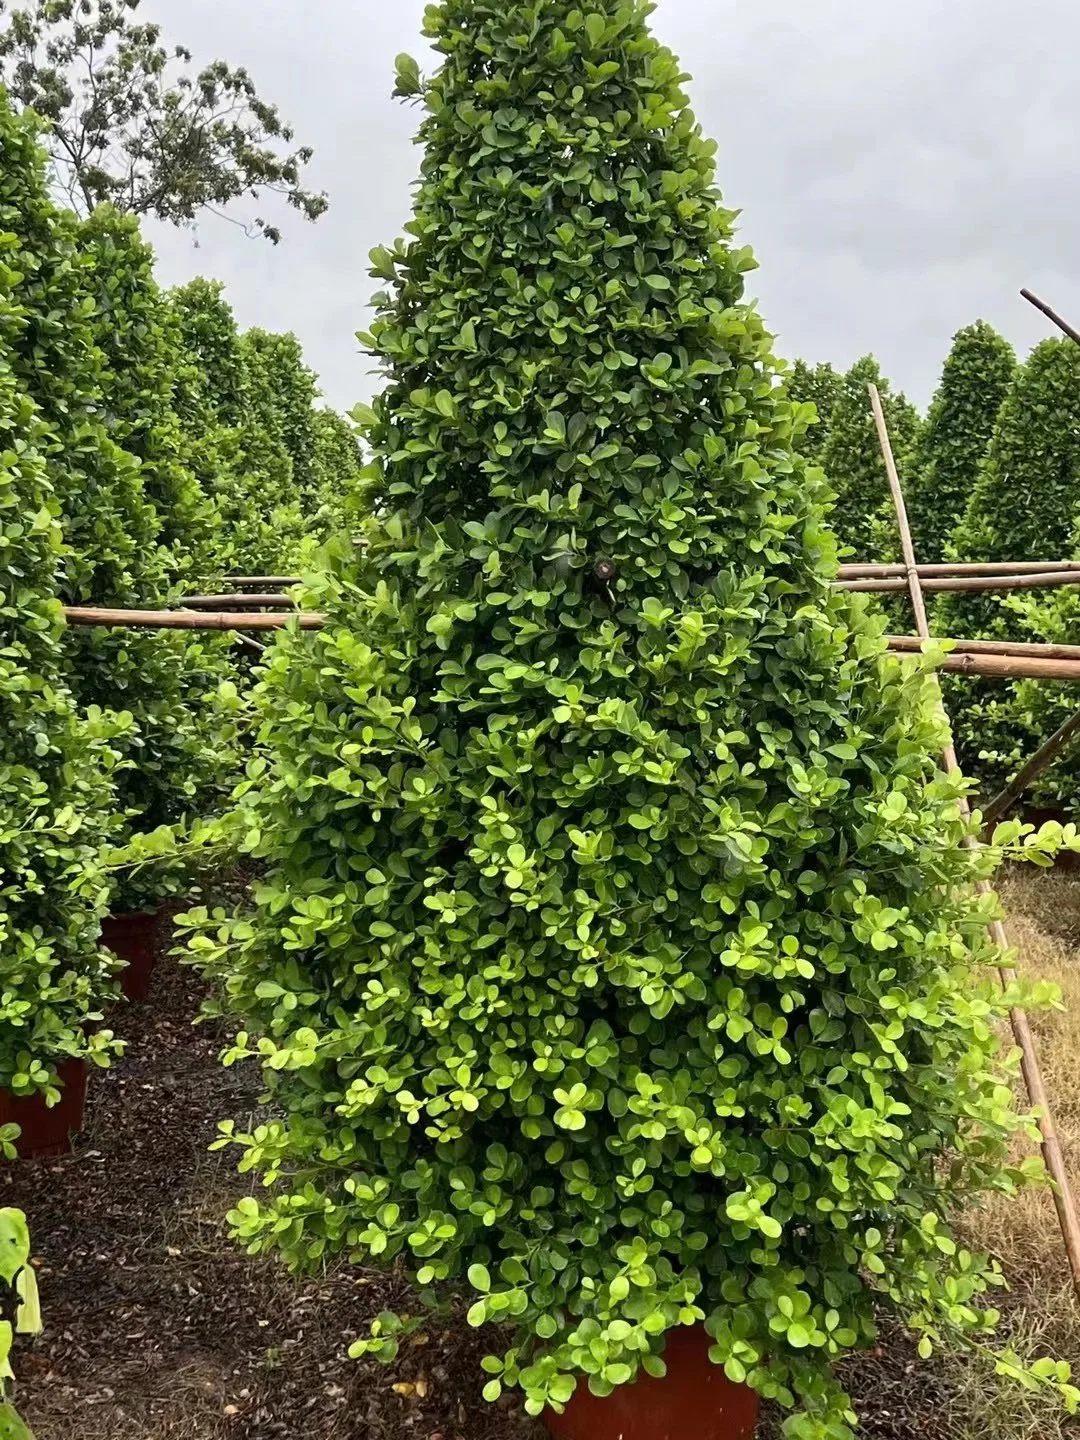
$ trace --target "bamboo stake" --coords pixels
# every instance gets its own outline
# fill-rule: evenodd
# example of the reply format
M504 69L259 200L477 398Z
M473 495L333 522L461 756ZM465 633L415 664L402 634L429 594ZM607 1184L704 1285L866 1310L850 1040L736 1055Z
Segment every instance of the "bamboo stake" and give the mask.
M1009 1012L1014 1037L1021 1051L1023 1074L1030 1102L1037 1113L1045 1163L1054 1183L1053 1197L1061 1229L1064 1247L1076 1293L1080 1297L1080 1224L1029 1022L1024 1011L1014 1008ZM885 418L877 388L871 383L869 393L897 520L917 630L923 639L931 638L923 595L903 493L892 450ZM995 919L990 926L990 932L1003 957L999 972L1003 986L1008 987L1016 978L1015 971L1003 962L1010 947L1007 933L1001 921ZM942 766L949 774L959 769L956 753L950 741L942 756ZM991 887L987 881L978 881L978 893L990 893ZM978 842L969 832L964 843L969 848L975 848ZM970 816L970 809L965 798L961 797L961 811Z
M1070 338L1080 345L1080 333L1047 304L1026 287L1020 290L1021 296L1039 310Z
M948 673L987 678L1012 679L1041 679L1074 682L1080 681L1080 660L1047 659L1011 654L998 655L965 653L950 653L938 662L935 668Z
M293 598L279 593L243 593L241 594L229 594L186 596L183 601L185 608L205 610L226 610L242 608L295 608Z
M917 567L920 577L955 576L971 575L980 576L1022 574L1080 570L1080 561L1005 561L1001 562L978 562L921 564ZM837 578L848 579L906 577L906 568L901 564L858 563L839 565Z
M325 618L317 612L296 612L285 614L208 612L187 612L180 610L136 610L83 607L65 607L64 613L68 623L75 626L235 631L283 629L294 623L302 630L321 629Z
M1033 573L1011 573L999 575L959 575L931 576L924 579L917 574L924 592L958 591L972 593L976 592L1059 587L1080 584L1080 568ZM908 590L908 581L900 576L883 578L841 579L834 583L837 589L846 591L880 593L902 592Z
M1080 646L1063 644L975 640L950 640L941 642L954 646L954 653L966 653L992 655L1027 656L1050 659L1080 660ZM886 636L889 649L904 651L921 651L925 642L918 636Z

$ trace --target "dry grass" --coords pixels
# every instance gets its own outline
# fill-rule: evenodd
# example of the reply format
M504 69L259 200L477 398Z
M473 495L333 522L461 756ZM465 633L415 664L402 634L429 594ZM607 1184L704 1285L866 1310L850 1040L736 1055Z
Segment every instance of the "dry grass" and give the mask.
M1066 1163L1075 1190L1080 1191L1080 880L1074 875L1023 870L1010 872L1001 888L1010 937L1017 950L1017 969L1029 977L1052 981L1061 989L1064 1009L1031 1016L1040 1061ZM1051 1286L1067 1277L1054 1203L1048 1190L1032 1188L1017 1199L994 1198L968 1219L968 1230L976 1242L998 1256L1009 1275L1029 1276L1038 1271Z
M1032 1027L1058 1133L1075 1193L1080 1193L1080 880L1075 873L1037 871L1027 867L1009 872L1000 887L1018 970L1028 977L1052 981L1060 987L1064 1009L1032 1016ZM1045 1354L1068 1360L1080 1374L1080 1304L1072 1286L1052 1197L1046 1188L1027 1190L1018 1198L993 1197L965 1218L964 1228L973 1245L998 1257L1013 1289L1001 1335L1021 1356L1031 1360ZM948 1361L948 1434L962 1440L1051 1440L1080 1434L1080 1425L1064 1416L1054 1397L1030 1394L996 1380L988 1362Z

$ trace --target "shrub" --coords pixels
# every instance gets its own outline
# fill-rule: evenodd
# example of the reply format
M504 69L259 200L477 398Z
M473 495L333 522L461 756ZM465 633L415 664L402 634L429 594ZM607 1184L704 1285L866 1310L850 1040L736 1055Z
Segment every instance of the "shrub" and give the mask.
M880 392L893 451L902 480L907 480L919 426L918 413L902 394L893 394L874 357L868 356L859 360L842 378L833 406L830 427L820 460L837 495L830 520L842 545L851 548L857 561L885 561L899 551L887 479L867 387L873 382Z
M207 569L221 573L278 573L290 568L306 536L308 507L314 503L316 430L312 407L316 392L314 375L303 364L295 337L254 331L241 335L219 284L198 279L172 294L188 358L180 403L187 427L205 437L199 469L203 490L216 511L215 539Z
M47 454L64 532L65 550L56 591L67 604L155 607L170 600L176 575L206 543L199 490L188 468L173 392L178 353L169 313L153 279L152 258L133 221L104 210L82 223L51 210L38 172L24 176L23 193L11 201L24 215L26 267L15 289L27 317L8 352L13 371L48 427ZM76 630L64 637L67 681L85 713L114 715L123 733L115 802L126 825L139 831L180 823L228 786L230 713L238 701L229 683L218 699L229 641L147 631ZM117 877L116 908L137 908L182 885L182 877L162 870Z
M847 1435L850 1416L830 1362L873 1337L873 1300L887 1296L925 1339L990 1326L979 1302L992 1272L950 1237L954 1200L1021 1182L1005 1158L1014 1127L993 1021L1004 1005L989 970L988 903L970 891L986 853L963 850L955 783L936 773L936 685L916 666L888 658L864 604L831 589L836 550L805 462L791 453L792 416L760 317L742 298L751 252L737 247L675 59L646 30L647 4L555 1L528 11L487 0L443 0L425 18L443 66L423 88L425 154L409 241L372 254L386 284L368 341L387 371L369 434L385 518L364 558L320 578L309 599L327 608L327 628L274 647L261 695L266 758L254 762L239 827L263 872L254 907L232 920L196 912L194 948L243 1026L228 1059L259 1058L274 1117L237 1141L270 1188L240 1202L232 1224L251 1251L276 1249L299 1267L341 1252L359 1263L404 1264L420 1286L470 1296L470 1323L512 1322L506 1349L486 1361L488 1397L520 1385L532 1413L567 1400L580 1376L600 1395L661 1363L664 1333L704 1318L727 1374L802 1410L788 1433L817 1440ZM361 1347L392 1354L401 1317L385 1317Z
M994 430L995 422L1016 371L1016 356L1010 344L983 320L956 333L913 458L912 479L906 498L917 557L923 563L940 562L971 497Z
M951 554L961 560L1055 560L1073 554L1074 526L1080 501L1080 349L1072 341L1051 339L1041 343L1017 372L1001 409L989 451L961 524L952 538ZM947 697L962 761L988 789L998 787L1046 734L1033 720L1028 701L1030 686L1022 697L1014 684L966 679L949 685ZM949 593L943 594L934 611L935 633L956 638L1031 640L1060 628L1049 613L1033 624L1025 619L1029 607L998 593Z
M823 451L828 439L833 410L839 393L842 377L827 361L812 367L806 361L797 358L785 379L785 387L791 400L798 403L812 403L816 408L817 423L809 428L797 447L800 453L812 464L820 464Z
M63 683L62 616L54 597L63 550L49 465L56 444L12 365L40 324L33 300L42 270L43 239L49 240L57 264L64 253L74 265L68 234L44 198L41 158L31 126L13 116L0 94L0 351L0 932L4 980L0 1006L0 1086L20 1093L55 1089L57 1068L65 1059L88 1055L104 1063L115 1046L111 1031L99 1029L105 1003L116 994L111 962L98 950L97 933L108 890L97 859L112 804L110 730L96 714L81 720ZM62 331L73 317L58 306L50 323Z
M34 1335L42 1329L36 1275L31 1262L30 1236L25 1214L17 1209L5 1207L0 1210L0 1295L3 1299L4 1318L0 1325L0 1432L9 1440L33 1440L33 1436L7 1397L7 1381L12 1378L10 1357L16 1335Z
M362 456L355 427L339 413L329 409L318 409L314 417L316 486L309 512L309 526L318 540L323 541L340 532L347 532L359 527L364 513L362 487Z

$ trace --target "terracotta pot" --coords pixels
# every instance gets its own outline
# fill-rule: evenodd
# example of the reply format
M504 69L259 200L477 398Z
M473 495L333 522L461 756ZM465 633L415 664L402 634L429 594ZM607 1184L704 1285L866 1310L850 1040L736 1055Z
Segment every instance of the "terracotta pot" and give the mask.
M102 925L102 942L122 960L126 961L126 967L120 978L124 996L131 1001L142 1001L146 999L155 958L158 930L158 917L156 913L139 912L107 916Z
M57 1068L61 1087L61 1099L54 1107L47 1107L41 1092L29 1097L16 1096L5 1090L0 1090L0 1125L15 1123L20 1126L21 1133L15 1144L19 1156L24 1159L37 1159L70 1154L71 1136L82 1129L87 1086L87 1063L82 1060L67 1060Z
M711 1364L707 1353L712 1343L703 1326L669 1332L663 1357L667 1365L667 1375L660 1380L641 1373L635 1382L617 1388L610 1396L601 1399L592 1395L583 1379L562 1416L545 1411L544 1422L553 1440L751 1440L756 1429L759 1404L757 1394L747 1386L730 1383L721 1367Z

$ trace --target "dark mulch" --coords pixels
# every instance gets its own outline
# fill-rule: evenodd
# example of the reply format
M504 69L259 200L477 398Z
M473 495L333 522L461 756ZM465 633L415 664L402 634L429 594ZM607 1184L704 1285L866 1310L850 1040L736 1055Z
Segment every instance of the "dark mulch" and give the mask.
M18 1400L39 1440L169 1440L270 1440L274 1436L332 1440L526 1440L543 1432L522 1417L481 1400L483 1338L468 1329L418 1338L391 1368L348 1360L347 1346L377 1313L404 1297L400 1283L381 1274L343 1270L316 1281L295 1282L274 1260L246 1258L223 1232L222 1216L242 1190L229 1157L207 1154L219 1118L250 1116L257 1096L257 1070L243 1067L227 1071L217 1060L221 1037L207 1026L191 1027L201 999L198 980L168 959L157 966L148 1005L127 1008L116 1023L128 1040L127 1057L111 1071L92 1076L87 1129L70 1158L4 1167L0 1203L20 1205L30 1218L47 1330L18 1356Z
M479 1396L485 1340L464 1326L416 1338L391 1369L347 1359L348 1344L380 1310L408 1305L403 1285L393 1277L345 1269L313 1281L294 1281L275 1261L245 1257L226 1237L221 1218L243 1188L229 1157L208 1154L219 1117L247 1118L257 1106L257 1072L247 1067L227 1071L216 1059L222 1038L209 1026L192 1027L201 996L198 980L167 959L156 969L149 1004L126 1009L117 1022L128 1040L128 1055L113 1071L93 1077L87 1129L69 1159L5 1166L0 1201L28 1211L39 1268L46 1332L18 1355L19 1400L40 1440L200 1440L259 1440L301 1436L308 1440L534 1440L543 1432L514 1409L487 1405ZM916 1364L910 1341L901 1334L888 1334L879 1350L846 1366L846 1377L864 1419L864 1440L955 1440L940 1424L940 1383L933 1368ZM774 1417L764 1418L761 1439L779 1434Z

